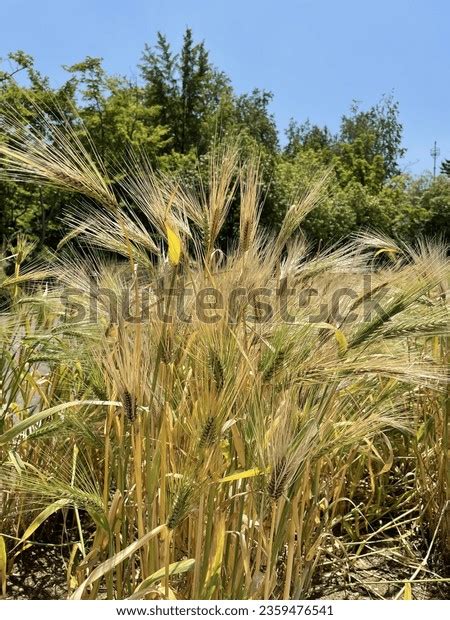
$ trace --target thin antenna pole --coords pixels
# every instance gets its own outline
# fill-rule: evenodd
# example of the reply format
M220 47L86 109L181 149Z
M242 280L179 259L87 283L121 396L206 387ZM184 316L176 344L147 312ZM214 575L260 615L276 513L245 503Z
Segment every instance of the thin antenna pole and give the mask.
M437 142L435 140L433 148L429 151L433 159L433 178L437 177L436 176L436 166L437 158L440 154L440 150L437 146Z

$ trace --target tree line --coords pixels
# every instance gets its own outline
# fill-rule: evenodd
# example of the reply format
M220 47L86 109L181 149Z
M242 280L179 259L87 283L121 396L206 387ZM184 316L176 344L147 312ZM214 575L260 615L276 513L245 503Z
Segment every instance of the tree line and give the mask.
M58 88L52 88L49 78L38 72L32 57L21 51L10 52L0 71L0 112L11 106L20 111L30 124L40 123L36 109L45 109L54 124L71 123L84 143L99 153L113 182L121 163L128 160L132 151L146 158L153 168L195 182L213 145L223 139L238 140L243 153L256 153L261 164L264 202L262 222L268 229L276 229L289 205L319 177L331 170L329 185L321 203L306 219L303 229L314 246L323 246L339 242L358 230L370 228L410 242L420 234L449 237L450 205L450 160L444 161L441 174L434 180L431 175L413 176L401 172L399 162L404 153L398 103L390 96L383 96L378 103L365 110L354 101L348 113L343 115L337 133L308 121L291 121L282 142L270 106L273 94L260 88L243 94L236 93L229 77L214 66L204 42L196 42L188 27L179 51L175 52L164 35L159 32L154 45L145 45L135 78L107 74L100 58L88 57L81 62L65 67L68 79ZM59 190L43 186L32 186L0 180L0 233L3 246L20 231L36 240L38 248L55 247L63 234L65 207L72 198ZM222 243L233 237L236 222L231 218Z

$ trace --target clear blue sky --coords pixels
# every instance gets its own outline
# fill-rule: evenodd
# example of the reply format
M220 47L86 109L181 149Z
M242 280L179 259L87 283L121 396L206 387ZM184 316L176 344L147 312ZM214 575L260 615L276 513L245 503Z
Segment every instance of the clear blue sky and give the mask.
M57 85L65 78L60 65L75 63L87 55L102 56L109 71L125 74L136 74L136 66L145 42L153 43L157 29L163 31L174 45L179 46L185 26L191 26L196 39L204 39L214 64L228 74L238 92L248 91L255 87L271 90L275 95L272 107L281 133L286 127L290 117L327 125L333 130L337 129L340 116L347 111L352 99L360 100L365 107L375 103L383 93L393 92L399 102L405 142L408 152L402 165L406 171L418 173L431 168L430 148L436 138L442 157L450 158L450 0L86 0L0 0L0 56L4 57L11 50L22 49L35 57L39 69Z

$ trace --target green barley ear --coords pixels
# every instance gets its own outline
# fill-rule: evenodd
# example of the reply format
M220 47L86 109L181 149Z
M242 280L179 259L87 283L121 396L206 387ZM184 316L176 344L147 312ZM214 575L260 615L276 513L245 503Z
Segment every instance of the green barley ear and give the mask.
M199 447L204 448L212 445L217 436L217 432L215 419L213 416L209 416L207 419L202 431L199 442Z
M109 396L107 388L105 384L104 377L99 368L96 366L89 369L89 384L92 391L95 396L100 400L109 400Z
M171 511L167 520L167 526L169 530L175 529L183 520L186 516L189 508L192 490L191 484L182 483L175 498Z
M282 365L284 361L285 356L285 352L283 349L279 349L268 359L261 358L259 365L259 370L262 374L263 380L269 382L274 376Z
M91 386L92 391L96 397L100 400L105 401L109 400L109 397L106 389L104 385L96 384L93 383Z
M60 363L61 363L61 356L57 355L47 354L42 354L40 355L34 355L29 357L27 361L31 364L47 363L45 364Z
M274 467L272 471L267 490L270 497L276 503L280 498L285 490L286 485L289 473L287 461L285 457L281 457L277 462Z
M208 354L209 360L209 364L213 379L217 389L219 391L223 388L225 376L224 368L219 356L213 349L210 349Z
M136 414L136 400L134 396L132 396L128 390L125 390L122 396L122 402L126 416L130 421L134 421Z

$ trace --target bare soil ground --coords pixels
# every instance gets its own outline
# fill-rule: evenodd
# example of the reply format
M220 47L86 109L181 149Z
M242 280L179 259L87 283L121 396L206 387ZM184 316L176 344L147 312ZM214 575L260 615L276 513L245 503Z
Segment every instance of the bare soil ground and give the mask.
M371 599L393 599L397 595L408 576L412 573L411 569L407 569L389 554L377 554L369 557L363 557L355 561L350 565L341 565L337 562L324 563L309 598L314 600ZM8 578L7 599L63 599L67 598L66 563L59 546L32 546L19 556L12 572ZM432 576L433 562L418 576L419 581L412 583L412 598L426 600L435 599L446 600L450 598L450 590L449 583L430 582L419 580ZM442 563L438 558L435 563L439 564L442 573ZM418 556L417 564L422 560Z

